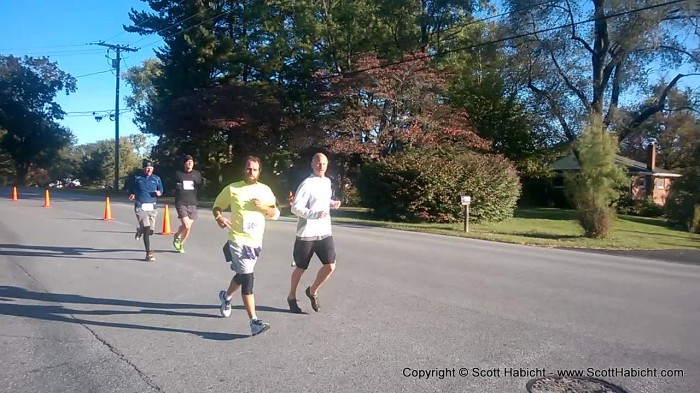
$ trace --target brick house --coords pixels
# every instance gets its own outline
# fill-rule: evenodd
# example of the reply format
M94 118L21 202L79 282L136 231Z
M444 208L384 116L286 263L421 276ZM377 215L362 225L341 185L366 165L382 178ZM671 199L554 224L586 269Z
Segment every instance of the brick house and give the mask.
M656 148L654 144L651 144L647 151L647 163L634 160L618 155L615 156L615 163L624 167L627 169L627 173L631 178L629 189L630 195L633 200L644 200L647 196L651 196L654 203L658 205L665 205L666 201L673 179L680 177L681 175L656 166ZM553 170L560 176L555 176L553 184L554 188L563 188L563 177L561 176L564 172L574 170L579 170L580 168L573 153L555 161L552 165Z

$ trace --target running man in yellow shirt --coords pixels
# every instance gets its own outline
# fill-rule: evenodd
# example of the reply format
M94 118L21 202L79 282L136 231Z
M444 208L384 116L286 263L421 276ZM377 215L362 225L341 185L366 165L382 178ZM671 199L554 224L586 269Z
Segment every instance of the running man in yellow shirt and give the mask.
M265 226L266 217L277 221L281 213L276 205L276 198L268 186L258 182L261 169L261 160L256 157L247 157L245 167L245 179L228 185L220 193L214 202L213 213L218 225L224 229L229 229L229 237L223 249L227 262L231 262L231 269L236 272L227 290L220 291L219 296L221 303L221 315L228 318L231 314L231 300L234 293L240 288L244 305L250 319L251 334L255 336L269 329L270 325L257 318L253 293L254 267L261 253ZM231 207L231 219L226 218L221 212Z

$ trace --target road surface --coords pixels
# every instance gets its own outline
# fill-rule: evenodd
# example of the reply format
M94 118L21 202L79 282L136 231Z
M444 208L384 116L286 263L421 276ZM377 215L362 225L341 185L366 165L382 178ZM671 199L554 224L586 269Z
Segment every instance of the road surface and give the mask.
M320 265L315 257L299 288L299 304L307 314L288 314L286 305L295 222L290 217L268 223L263 252L256 269L255 290L259 317L272 325L270 331L252 338L239 295L235 297L232 317L220 318L217 293L227 285L232 273L220 252L227 235L203 209L182 255L172 250L172 236L158 235L152 240L157 262L145 262L142 242L134 240L135 219L132 207L123 199L111 201L113 221L102 221L105 201L97 197L54 192L51 207L44 209L42 189L21 189L19 201L12 202L6 187L0 202L0 333L1 347L0 390L11 392L204 392L208 391L371 392L524 392L530 378L578 369L635 393L694 392L700 385L700 266L569 250L545 249L344 224L333 226L339 267L319 294L322 310L314 314L303 292ZM170 206L172 230L178 226L174 209ZM160 206L157 232L161 231L164 210Z

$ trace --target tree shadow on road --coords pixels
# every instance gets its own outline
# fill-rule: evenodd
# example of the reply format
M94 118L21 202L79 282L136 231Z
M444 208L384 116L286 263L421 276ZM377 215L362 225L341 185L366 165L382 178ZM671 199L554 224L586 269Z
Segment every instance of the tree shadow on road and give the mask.
M128 329L193 334L209 340L230 340L248 337L248 335L214 332L206 332L168 327L141 325L129 323L91 320L85 317L90 316L102 316L115 315L117 320L123 315L133 314L152 315L165 315L179 317L214 318L220 318L217 313L206 314L189 311L174 311L178 310L207 310L218 309L218 305L160 303L101 298L95 298L69 294L55 294L29 291L23 288L11 286L0 286L0 315L5 315L79 324L89 328L89 326L98 326ZM62 303L67 303L107 305L140 308L137 310L85 310L66 308ZM20 299L56 303L45 305L15 303Z
M86 253L103 253L129 251L138 251L140 250L118 249L98 249L90 247L73 247L51 246L30 245L12 244L0 244L0 255L21 256L47 256L51 257L70 256L78 256L83 255Z
M79 217L56 217L51 219L62 221L63 220L67 220L86 221L102 221L104 220L96 217L95 218Z
M134 231L120 231L116 230L112 231L106 230L85 230L82 232L89 232L94 233L92 232L103 233L118 233L129 234L133 235L134 233Z
M88 256L85 254L102 254L120 252L133 252L144 253L144 249L100 249L88 247L67 247L30 245L8 244L0 244L0 255L20 257L35 257L58 258L84 259L101 260L134 260L144 262L143 258L125 257L118 258L102 256ZM177 251L169 250L152 250L157 253L178 253Z

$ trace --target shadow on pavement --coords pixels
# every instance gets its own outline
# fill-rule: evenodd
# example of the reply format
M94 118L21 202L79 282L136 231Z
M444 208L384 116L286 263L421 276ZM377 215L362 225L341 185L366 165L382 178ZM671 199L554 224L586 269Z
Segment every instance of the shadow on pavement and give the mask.
M48 246L25 245L11 244L0 244L0 255L14 256L19 257L35 257L58 258L86 259L99 260L112 260L135 261L144 262L143 257L123 257L117 258L102 256L86 256L86 254L102 254L116 252L134 252L142 254L146 251L142 249L99 249L87 247L70 247ZM154 254L179 254L179 252L171 249L153 249Z
M144 252L143 249L99 249L88 247L70 247L48 246L9 244L0 244L0 255L4 255L22 257L38 257L61 258L91 259L104 260L112 259L121 260L132 260L133 257L115 258L103 257L105 256L97 257L84 256L87 254L102 254L116 252Z
M292 314L292 313L289 309L284 308L280 308L268 306L264 306L256 305L255 307L256 311L273 312L284 313L288 313ZM244 306L240 305L232 305L232 309L237 310L245 310ZM293 314L300 315L308 314L307 312L304 312L300 313L293 313Z
M66 220L85 221L104 221L103 219L97 218L76 217L57 217L55 218L51 218L54 220L60 220L58 221Z
M0 315L5 315L71 323L89 326L101 326L128 329L193 334L209 340L230 340L248 337L247 335L212 332L206 332L168 327L152 326L115 322L97 321L86 319L87 316L123 315L130 314L181 316L203 318L220 318L217 313L208 314L177 310L207 310L218 309L217 305L156 303L124 300L95 298L68 294L54 294L29 291L23 288L11 286L0 286ZM60 303L69 303L122 306L140 308L140 310L82 310L66 308ZM46 305L22 304L14 303L16 299L24 299L57 303Z
M628 257L643 259L647 259L691 265L700 265L700 249L678 249L656 250L615 250L593 249L561 248L573 251Z
M351 228L366 228L364 229L373 228L386 228L386 226L380 223L375 223L377 224L366 222L368 223L354 222L350 222L334 221L332 226Z
M86 232L109 233L116 233L129 234L133 235L134 233L134 231L120 231L116 230L112 231L104 230L85 230L82 232Z

